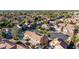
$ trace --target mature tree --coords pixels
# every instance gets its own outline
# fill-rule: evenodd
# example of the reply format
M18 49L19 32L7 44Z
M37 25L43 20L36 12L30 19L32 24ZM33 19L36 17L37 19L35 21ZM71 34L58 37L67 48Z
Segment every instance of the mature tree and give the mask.
M67 49L75 49L75 45L73 41L71 41L69 45L68 44Z

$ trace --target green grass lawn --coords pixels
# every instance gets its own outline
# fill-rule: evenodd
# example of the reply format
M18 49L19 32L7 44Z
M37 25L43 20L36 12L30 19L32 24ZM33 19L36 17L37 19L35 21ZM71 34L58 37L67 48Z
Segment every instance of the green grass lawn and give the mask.
M75 39L79 41L79 35L77 35L76 34Z

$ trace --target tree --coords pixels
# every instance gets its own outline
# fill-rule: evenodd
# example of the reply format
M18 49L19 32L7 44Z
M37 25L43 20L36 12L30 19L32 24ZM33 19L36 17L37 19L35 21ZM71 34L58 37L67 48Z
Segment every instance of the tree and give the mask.
M18 35L19 28L15 26L12 28L13 39L14 37L15 40L19 39L18 37L19 33Z
M2 33L2 37L5 38L6 38L6 35L3 31Z
M75 49L75 47L74 42L71 41L69 45L68 44L67 49Z
M2 34L2 30L0 28L0 38L3 38Z
M13 21L4 20L0 22L3 22L1 23L0 23L0 27L3 28L11 28L15 25L11 22Z
M25 24L26 20L25 19L21 21L20 24Z

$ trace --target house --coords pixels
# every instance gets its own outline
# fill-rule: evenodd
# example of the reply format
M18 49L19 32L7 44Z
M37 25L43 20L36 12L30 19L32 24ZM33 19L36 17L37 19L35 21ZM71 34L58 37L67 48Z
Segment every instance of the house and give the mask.
M63 27L65 27L65 23L58 23L57 27L58 27L57 31L58 29L58 32L62 32Z
M5 49L6 47L5 43L0 43L0 49Z
M16 44L8 40L5 40L6 49L16 49L17 45L16 47Z
M43 24L42 27L42 28L49 29L49 26L47 24Z
M5 49L6 47L6 46L3 40L1 38L0 41L0 49Z
M57 30L54 32L59 32L57 33L61 32L62 27L58 27L57 25L54 25L54 28Z
M64 20L68 23L70 23L77 24L75 23L79 22L79 15L74 15L70 18Z
M37 26L41 26L43 23L44 22L41 21L37 22Z
M69 36L65 34L61 33L56 33L55 32L51 33L51 36L50 36L52 39L57 38L64 40L67 40Z
M79 49L79 40L76 44L76 49Z
M59 22L58 27L64 27L66 25L64 23L60 23Z
M16 47L16 44L10 41L5 39L1 39L0 42L1 42L0 47L0 49L16 49L17 45Z
M54 26L55 22L56 21L49 20L48 22L49 26Z
M73 14L72 19L78 19L79 22L79 15L74 15Z
M73 36L74 34L74 29L75 29L74 25L70 24L68 24L64 27L63 28L63 32L61 32L70 36Z
M68 18L63 21L66 23L70 23L71 22L71 18Z
M57 16L56 19L63 19L64 16Z
M51 48L53 46L54 49L66 49L67 47L67 45L62 39L57 38L53 39L50 43Z
M15 44L17 45L17 49L28 49L30 47L27 47L21 44Z
M19 21L17 20L13 20L14 25L15 24L19 24Z
M28 31L24 33L24 37L26 37L26 38L31 40L29 42L33 45L42 44L40 45L45 45L45 47L48 43L48 37L46 36L41 36L34 32Z
M26 44L27 41L23 40L20 41L20 43L17 43L16 40L8 40L11 42L16 43L16 49L28 49L30 47L27 46L22 45L25 44Z

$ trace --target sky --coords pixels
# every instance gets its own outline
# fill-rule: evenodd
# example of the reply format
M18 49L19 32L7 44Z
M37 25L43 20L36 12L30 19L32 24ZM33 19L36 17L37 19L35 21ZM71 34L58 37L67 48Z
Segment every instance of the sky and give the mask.
M71 10L75 9L73 10L79 9L78 7L79 7L78 3L79 5L78 0L0 0L0 10ZM75 3L76 3L76 4L75 5Z

